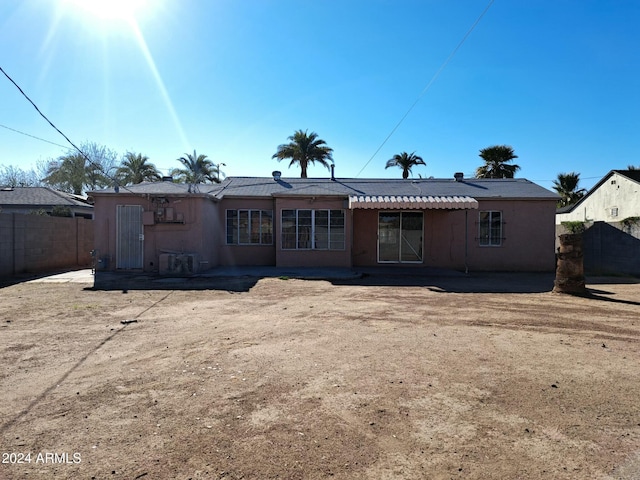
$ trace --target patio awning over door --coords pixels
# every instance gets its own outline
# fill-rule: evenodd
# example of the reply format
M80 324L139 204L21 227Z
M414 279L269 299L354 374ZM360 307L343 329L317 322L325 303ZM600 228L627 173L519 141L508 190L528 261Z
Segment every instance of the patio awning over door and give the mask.
M478 209L478 202L474 198L467 196L354 196L349 196L349 209Z

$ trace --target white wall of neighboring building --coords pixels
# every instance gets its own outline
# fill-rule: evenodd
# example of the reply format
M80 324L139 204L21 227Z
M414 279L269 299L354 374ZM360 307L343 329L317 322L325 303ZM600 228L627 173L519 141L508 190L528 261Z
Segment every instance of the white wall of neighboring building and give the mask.
M568 221L591 221L620 222L626 218L640 216L640 184L616 172L612 172L610 176L587 195L571 212L556 214L556 225Z

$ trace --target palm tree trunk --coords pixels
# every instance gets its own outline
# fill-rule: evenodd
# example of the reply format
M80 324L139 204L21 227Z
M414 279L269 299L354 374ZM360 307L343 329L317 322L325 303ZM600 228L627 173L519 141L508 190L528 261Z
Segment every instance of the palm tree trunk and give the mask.
M556 276L553 291L559 293L565 293L583 295L587 294L585 282L583 259L583 247L581 234L564 234L559 236L560 245L558 249L557 258Z

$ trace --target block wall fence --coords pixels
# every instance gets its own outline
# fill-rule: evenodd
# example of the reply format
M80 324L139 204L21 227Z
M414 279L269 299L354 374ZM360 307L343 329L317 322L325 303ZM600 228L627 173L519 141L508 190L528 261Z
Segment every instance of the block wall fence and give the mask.
M73 218L43 216L13 213L7 214L0 213L0 277L9 277L20 274L39 273L57 270L87 268L91 266L91 252L94 242L93 221L79 217Z

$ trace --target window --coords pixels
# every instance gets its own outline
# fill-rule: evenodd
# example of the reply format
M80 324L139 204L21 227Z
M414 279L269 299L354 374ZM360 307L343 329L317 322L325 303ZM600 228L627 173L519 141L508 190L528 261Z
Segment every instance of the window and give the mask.
M502 240L502 212L498 211L481 211L479 219L479 246L501 246Z
M305 249L328 250L345 250L345 216L343 210L319 210L301 209L299 210L282 210L282 249Z
M226 244L248 245L255 244L273 244L273 226L272 211L268 210L226 210Z
M618 215L618 207L612 207L610 211L611 216L613 217L617 217Z

